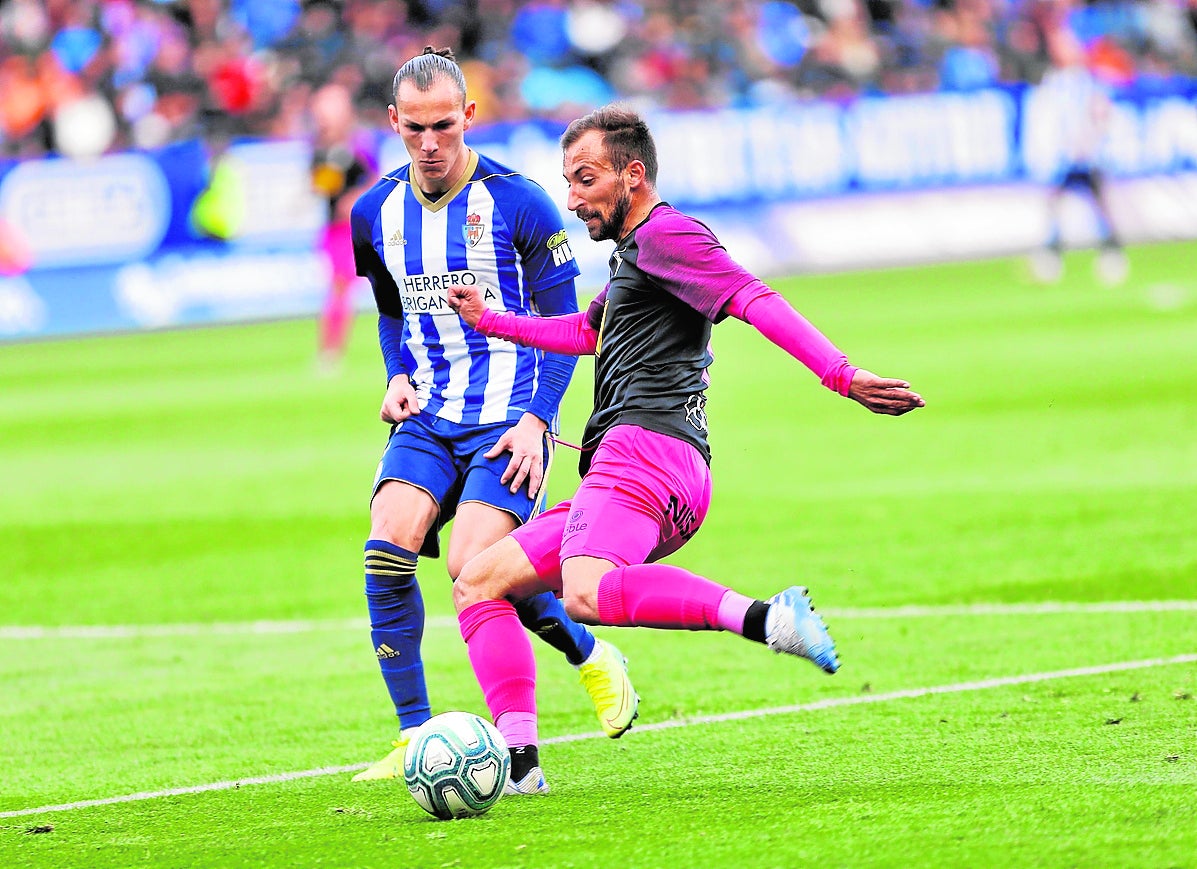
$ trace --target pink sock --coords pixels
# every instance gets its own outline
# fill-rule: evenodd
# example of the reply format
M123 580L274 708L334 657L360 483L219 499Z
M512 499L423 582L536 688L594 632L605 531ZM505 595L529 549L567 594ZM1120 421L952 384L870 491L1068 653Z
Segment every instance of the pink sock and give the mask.
M521 625L512 604L505 600L484 600L470 606L458 615L461 633L467 645L469 657L493 720L510 747L536 744L535 660L530 640Z
M497 721L496 725L509 747L538 745L538 731L536 715L524 712L504 712Z
M729 589L720 601L717 616L718 627L724 630L743 635L744 620L750 606L754 603L755 599Z
M601 576L597 592L599 617L602 624L616 626L638 626L673 629L712 630L724 627L719 619L720 603L729 589L712 581L675 566L663 564L638 564L612 570Z

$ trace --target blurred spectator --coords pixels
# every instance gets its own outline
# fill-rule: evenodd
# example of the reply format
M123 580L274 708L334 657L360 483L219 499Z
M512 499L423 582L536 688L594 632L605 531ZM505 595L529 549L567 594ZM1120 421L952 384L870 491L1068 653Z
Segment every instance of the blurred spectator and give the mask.
M1107 81L1160 81L1197 73L1197 0L734 0L717 4L685 0L265 0L3 0L0 14L0 155L27 158L67 147L77 156L103 149L158 147L204 135L203 120L223 113L236 136L303 137L309 95L329 82L349 89L363 123L384 130L395 62L429 44L453 45L477 87L480 122L572 116L618 96L641 106L686 109L768 104L799 98L851 99L861 94L970 89L1006 82L1037 82L1048 67L1048 42L1062 26L1075 33Z
M946 46L939 68L941 87L946 90L972 90L995 85L999 79L999 62L992 29L992 7L989 0L958 0L949 8L939 17Z
M377 179L377 173L357 123L351 92L341 84L331 83L321 87L311 96L310 109L313 124L312 187L328 204L328 219L322 241L322 247L330 268L330 286L321 315L318 359L321 372L331 373L337 369L345 349L353 314L352 291L356 278L349 214L354 203Z

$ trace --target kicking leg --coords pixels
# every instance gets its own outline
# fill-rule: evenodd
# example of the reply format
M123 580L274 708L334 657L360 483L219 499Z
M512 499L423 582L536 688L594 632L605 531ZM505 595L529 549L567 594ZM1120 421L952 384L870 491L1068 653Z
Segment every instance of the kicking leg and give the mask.
M834 644L821 618L814 612L805 588L791 587L766 601L756 600L677 566L662 564L636 564L618 568L599 559L571 558L565 562L563 574L568 610L581 620L594 620L605 625L697 630L726 630L765 644L776 652L805 657L830 674L839 669Z
M572 516L577 519L564 535L562 545L562 588L567 612L582 623L696 630L729 630L783 652L809 658L829 673L838 668L833 645L820 618L812 612L804 590L790 589L766 601L755 600L701 576L672 565L651 563L679 549L700 527L710 503L710 472L694 447L667 436L621 426L613 429L596 453L591 468L574 498Z

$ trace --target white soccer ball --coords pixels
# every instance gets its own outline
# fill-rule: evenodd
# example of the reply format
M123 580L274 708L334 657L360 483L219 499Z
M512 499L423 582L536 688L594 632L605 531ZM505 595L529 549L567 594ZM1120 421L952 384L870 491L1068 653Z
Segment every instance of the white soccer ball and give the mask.
M404 776L408 789L417 803L429 813L443 820L483 814L496 804L502 796L510 774L510 757L508 747L502 735L491 723L472 713L453 711L434 716L417 730L407 746L404 762Z

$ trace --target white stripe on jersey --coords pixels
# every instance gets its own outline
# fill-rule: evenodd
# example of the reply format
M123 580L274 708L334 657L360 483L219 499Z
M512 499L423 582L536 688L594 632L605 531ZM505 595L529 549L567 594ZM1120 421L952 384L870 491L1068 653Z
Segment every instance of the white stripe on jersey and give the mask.
M449 368L449 380L441 394L444 404L437 416L456 423L462 422L465 403L464 396L470 380L470 356L464 335L464 324L456 315L436 316L434 324L440 336L440 345ZM448 225L449 208L445 207L435 211L421 208L422 224L420 234L424 271L425 275L443 275L449 272L446 247L449 232L462 232L460 227ZM419 316L408 316L408 321L419 320Z
M481 425L506 421L515 379L518 351L515 344L499 339L490 338L487 342L490 351L488 375L484 390L483 405L479 421ZM495 201L484 183L473 183L468 192L468 213L480 215L488 229L477 245L466 249L467 261L471 270L480 270L495 262ZM496 275L496 280L493 288L500 299L496 310L507 310ZM519 286L524 286L521 279Z
M405 224L405 199L408 185L400 183L392 190L380 207L380 226L382 233L384 263L399 284L406 273L405 256L405 244L411 243L407 236L417 234L409 232ZM424 339L417 317L406 317L409 335L406 345L416 360L416 370L409 372L411 382L417 386L417 400L420 407L425 404L430 394L430 378L426 375L430 368L430 361L424 346ZM425 376L419 377L420 372L424 372Z

